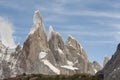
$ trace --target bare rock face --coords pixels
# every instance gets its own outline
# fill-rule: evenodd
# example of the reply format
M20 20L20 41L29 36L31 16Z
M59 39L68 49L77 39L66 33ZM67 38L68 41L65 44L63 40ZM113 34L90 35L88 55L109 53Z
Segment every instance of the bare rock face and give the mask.
M66 60L67 62L65 51L65 50L64 46L65 48L64 43L61 37L58 33L53 30L52 26L50 26L49 32L48 37L49 35L48 39L49 47L53 54L57 63L59 66L62 65L63 65L67 63Z
M115 53L105 66L103 70L102 71L104 76L104 80L120 80L120 75L119 77L120 71L120 44L119 44Z
M46 34L44 28L43 22L41 17L39 13L39 11L36 11L34 15L34 22L33 20L34 24L33 27L30 32L28 37L24 44L23 48L22 53L23 58L21 62L21 66L26 72L31 73L39 73L48 74L50 72L52 72L48 70L49 68L49 67L45 65L44 61L48 59L47 58L55 64L55 62L54 58L51 53L51 52L48 47L47 39ZM43 55L45 58L46 56L45 60L42 61L41 56Z
M66 45L68 48L71 48L75 50L81 55L83 55L83 58L86 59L87 59L87 57L86 53L81 45L71 36L69 36L67 40Z
M29 34L27 39L24 43L23 50L23 54L27 55L26 56L26 59L30 59L34 61L35 61L36 57L38 56L39 52L46 50L46 52L48 48L47 39L44 29L44 26L42 22L42 18L40 17L39 12L35 12L34 17L34 24Z

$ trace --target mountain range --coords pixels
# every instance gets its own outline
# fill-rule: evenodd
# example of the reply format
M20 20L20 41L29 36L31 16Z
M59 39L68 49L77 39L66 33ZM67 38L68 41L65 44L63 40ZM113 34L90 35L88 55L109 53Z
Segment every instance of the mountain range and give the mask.
M47 38L46 34L42 17L41 16L39 10L35 11L33 21L33 25L23 45L17 45L16 48L12 48L5 46L0 40L0 77L1 79L5 78L14 77L17 75L24 74L22 73L30 74L34 74L53 75L71 75L84 73L94 75L97 73L97 75L101 75L100 74L104 75L105 79L106 80L118 80L116 79L112 79L118 77L120 80L119 73L119 65L120 67L119 60L120 46L119 44L116 52L110 60L107 59L109 58L105 58L104 62L104 66L103 70L102 68L97 61L91 62L88 59L87 54L81 44L74 38L70 35L68 37L66 41L67 42L64 42L61 36L57 31L56 33L51 25L49 29L48 37Z

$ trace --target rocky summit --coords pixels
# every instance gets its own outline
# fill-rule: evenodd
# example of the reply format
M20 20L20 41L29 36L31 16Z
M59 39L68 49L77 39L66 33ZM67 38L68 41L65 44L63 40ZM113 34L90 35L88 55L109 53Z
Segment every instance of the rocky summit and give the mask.
M0 41L0 77L1 79L11 77L25 73L28 74L34 74L53 75L71 75L85 73L93 75L98 71L101 70L101 66L95 61L93 63L89 62L87 55L84 49L80 43L71 36L68 36L68 37L65 44L61 36L57 31L56 33L51 25L49 29L48 39L45 32L44 24L41 16L38 10L34 13L33 25L23 45L23 46L18 45L16 48L12 48L12 49L5 46ZM111 74L107 74L110 72L105 72L107 73L106 76L113 75ZM119 53L119 48L116 53L116 55ZM114 55L113 58L114 59L116 58L115 57L119 57ZM119 67L119 65L115 67L117 68L116 69L120 68ZM109 61L108 65L112 62L110 61ZM115 68L114 66L112 66L113 70ZM108 67L107 69L109 69ZM118 59L120 58L117 58ZM106 67L105 68L106 70Z

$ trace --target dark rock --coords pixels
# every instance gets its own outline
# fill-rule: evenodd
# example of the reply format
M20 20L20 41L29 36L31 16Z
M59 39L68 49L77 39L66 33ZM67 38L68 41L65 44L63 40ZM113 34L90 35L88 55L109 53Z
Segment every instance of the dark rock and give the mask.
M103 69L102 71L104 75L104 80L120 80L119 73L120 75L120 49L119 51L120 47L120 45L119 43L117 49L115 53L112 57L107 63Z

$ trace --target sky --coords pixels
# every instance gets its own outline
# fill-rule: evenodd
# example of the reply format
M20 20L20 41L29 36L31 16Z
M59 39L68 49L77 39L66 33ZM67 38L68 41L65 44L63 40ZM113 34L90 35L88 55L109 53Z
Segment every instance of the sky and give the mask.
M69 35L71 35L82 45L86 52L88 56L88 58L91 62L95 60L99 62L101 65L103 64L104 56L108 56L110 58L114 53L118 44L120 41L120 0L0 0L0 39L5 41L6 45L12 46L16 44L16 45L19 44L23 45L24 42L33 24L33 19L34 11L39 10L44 22L46 32L48 35L49 26L52 25L55 31L60 33L65 43L68 36Z

